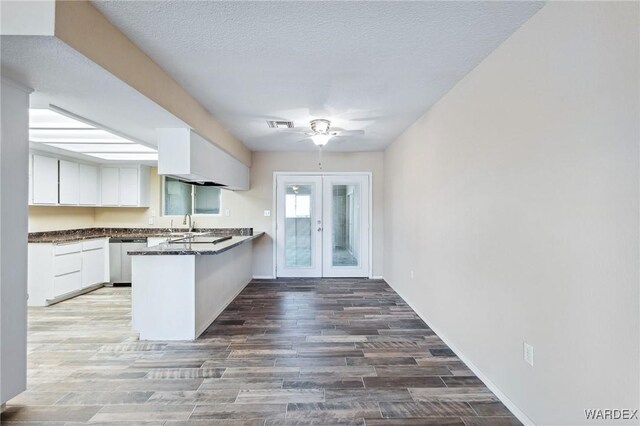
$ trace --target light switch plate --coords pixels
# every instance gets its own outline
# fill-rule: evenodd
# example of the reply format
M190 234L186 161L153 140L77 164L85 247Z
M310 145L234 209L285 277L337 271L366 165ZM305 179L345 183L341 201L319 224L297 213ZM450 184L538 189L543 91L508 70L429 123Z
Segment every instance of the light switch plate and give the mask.
M271 211L269 210L264 210L264 217L270 217L271 215Z
M230 216L230 211L231 210L227 209L225 211L225 216Z

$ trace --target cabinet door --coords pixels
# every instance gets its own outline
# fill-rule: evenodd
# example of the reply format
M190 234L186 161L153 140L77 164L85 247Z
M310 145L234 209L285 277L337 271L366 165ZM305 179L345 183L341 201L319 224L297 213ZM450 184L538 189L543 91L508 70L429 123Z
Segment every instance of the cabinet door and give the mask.
M58 160L53 158L35 155L33 157L32 173L33 179L32 184L33 204L47 204L54 205L58 203Z
M102 283L104 278L105 258L104 253L104 249L100 248L101 249L94 249L82 252L82 288L84 288L96 284Z
M60 276L54 277L53 282L53 292L54 298L71 292L76 291L81 289L81 272L77 271L72 273Z
M95 166L80 164L79 167L79 205L89 205L94 206L98 204L98 168Z
M101 205L108 206L115 206L119 205L119 168L115 167L105 167L101 169Z
M59 204L68 205L77 205L79 202L79 168L77 163L63 160L59 160Z
M137 206L139 203L139 198L138 168L120 168L120 205L127 206Z

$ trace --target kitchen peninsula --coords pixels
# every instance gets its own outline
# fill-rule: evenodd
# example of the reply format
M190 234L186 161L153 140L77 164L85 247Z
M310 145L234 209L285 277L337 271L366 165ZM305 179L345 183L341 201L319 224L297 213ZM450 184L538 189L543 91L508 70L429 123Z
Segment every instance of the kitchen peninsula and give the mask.
M210 234L198 235L172 240L157 246L131 251L132 259L132 328L140 334L140 340L194 340L203 332L252 279L252 241L264 234L259 233L251 236L215 236Z

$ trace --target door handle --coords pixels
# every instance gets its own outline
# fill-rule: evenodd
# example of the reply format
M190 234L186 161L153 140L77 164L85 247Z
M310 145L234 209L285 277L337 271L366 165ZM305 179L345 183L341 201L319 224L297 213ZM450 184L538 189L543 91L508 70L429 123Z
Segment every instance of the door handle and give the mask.
M322 229L320 226L317 230L318 232L322 231Z

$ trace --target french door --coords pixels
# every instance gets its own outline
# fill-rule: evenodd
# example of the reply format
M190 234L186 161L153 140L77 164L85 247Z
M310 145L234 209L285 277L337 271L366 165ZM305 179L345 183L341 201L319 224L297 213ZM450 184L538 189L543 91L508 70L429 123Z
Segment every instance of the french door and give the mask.
M330 175L278 175L276 179L276 221L277 225L276 240L276 274L280 277L368 277L369 270L369 175L342 175L332 174Z

